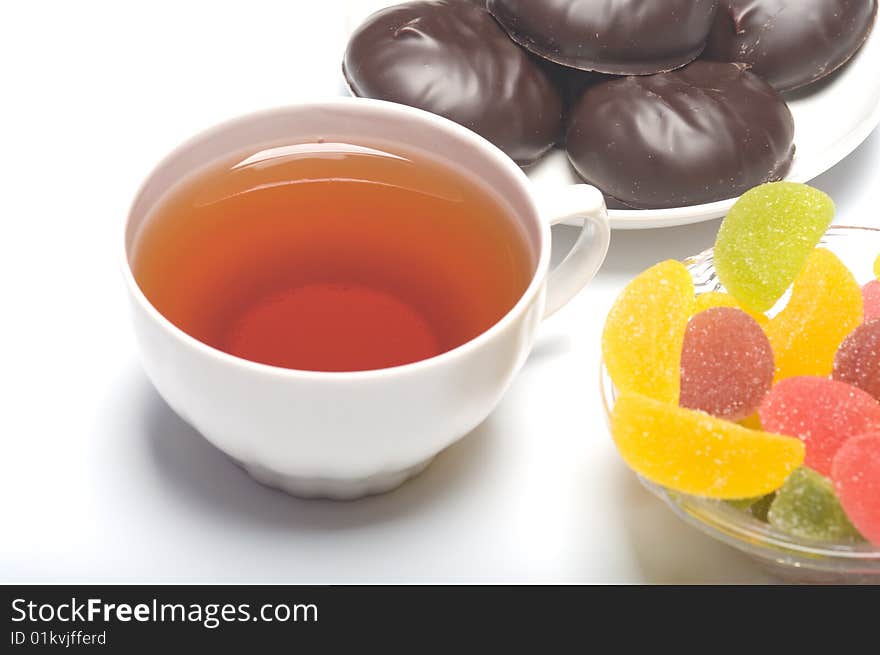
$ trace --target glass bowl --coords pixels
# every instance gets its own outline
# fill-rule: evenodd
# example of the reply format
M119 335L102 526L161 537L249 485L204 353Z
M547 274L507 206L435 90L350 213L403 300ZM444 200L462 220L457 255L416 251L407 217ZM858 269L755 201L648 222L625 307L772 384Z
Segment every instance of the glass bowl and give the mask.
M772 574L788 582L860 584L880 584L880 547L865 543L853 544L840 544L801 540L791 536L724 502L682 494L665 488L640 477L642 484L665 503L673 512L687 523L713 538L746 553ZM861 285L874 278L873 265L880 251L880 230L861 227L835 226L830 228L819 245L832 251L847 265ZM724 290L715 273L712 248L684 261L694 280L697 294ZM615 390L603 362L600 374L600 387L606 414L609 419L615 399ZM787 297L779 301L782 307Z

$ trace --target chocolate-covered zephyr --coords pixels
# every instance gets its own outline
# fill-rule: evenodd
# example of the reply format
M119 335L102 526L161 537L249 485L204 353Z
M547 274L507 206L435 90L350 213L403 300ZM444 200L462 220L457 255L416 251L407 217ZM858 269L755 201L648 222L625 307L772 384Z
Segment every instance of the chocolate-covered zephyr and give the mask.
M877 0L722 0L704 56L713 60L745 62L751 65L754 72L780 91L792 90L812 83L828 75L847 62L862 45L870 32L877 12Z
M488 0L487 7L515 41L538 55L571 67L610 74L641 75L673 70L686 64L698 57L704 48L719 0Z
M579 175L626 205L640 210L694 205L735 197L757 184L781 179L788 172L794 153L794 125L791 113L779 93L741 64L698 61L676 71L650 76L633 76L605 82L589 88L572 109L566 141L569 157Z
M388 100L421 108L446 117L470 128L496 145L519 163L531 163L552 147L560 135L563 106L560 92L545 72L527 52L512 42L494 19L474 0L435 0L404 3L373 14L352 36L344 57L343 72L354 95Z

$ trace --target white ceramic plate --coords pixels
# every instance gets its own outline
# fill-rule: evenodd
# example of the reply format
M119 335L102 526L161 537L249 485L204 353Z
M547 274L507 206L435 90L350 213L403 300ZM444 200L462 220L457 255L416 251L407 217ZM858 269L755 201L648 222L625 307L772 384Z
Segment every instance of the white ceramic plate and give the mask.
M787 179L806 183L837 164L860 145L880 122L880 25L876 25L866 43L848 64L827 78L806 89L785 95L795 119L796 155ZM695 206L656 210L609 210L612 227L616 229L645 229L686 225L724 217L737 198ZM526 171L536 186L552 189L581 181L569 163L565 153L557 149ZM390 0L348 0L348 32L352 31L373 11L395 3Z

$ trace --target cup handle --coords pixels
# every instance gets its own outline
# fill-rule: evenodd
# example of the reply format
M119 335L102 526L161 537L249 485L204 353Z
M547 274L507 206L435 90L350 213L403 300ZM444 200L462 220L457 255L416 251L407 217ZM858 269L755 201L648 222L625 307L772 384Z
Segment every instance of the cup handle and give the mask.
M542 215L553 225L574 219L583 221L583 227L576 242L567 256L549 275L546 306L544 317L548 317L564 306L592 280L604 261L610 244L611 233L604 197L598 189L589 185L579 184L556 190L541 202Z

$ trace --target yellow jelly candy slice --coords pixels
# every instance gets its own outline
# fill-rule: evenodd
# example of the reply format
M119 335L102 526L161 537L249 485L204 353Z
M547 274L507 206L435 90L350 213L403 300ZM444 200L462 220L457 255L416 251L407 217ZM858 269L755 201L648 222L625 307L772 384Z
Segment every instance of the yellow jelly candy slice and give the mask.
M643 477L675 491L718 499L739 499L766 495L781 487L790 473L802 464L805 451L803 442L796 438L749 429L698 411L684 409L632 393L622 393L617 398L611 418L612 435L625 462Z
M743 194L731 209L720 227L714 250L714 263L719 279L729 293L746 306L756 311L767 311L782 297L800 271L833 219L835 209L833 201L823 192L803 184L788 182L777 182L760 185Z
M880 256L878 256L878 257L875 261L873 269L876 278L880 279Z
M670 260L660 263L637 276L623 291L614 304L606 320L602 339L603 359L616 389L640 393L655 399L676 404L679 400L680 386L680 362L685 330L695 304L694 287L691 276L682 263Z
M760 312L750 310L742 305L729 293L717 292L709 292L698 295L696 299L695 314L697 314L708 309L719 307L726 307L739 309L750 315L757 323L763 327L769 322L769 318L764 314Z
M852 274L832 252L819 248L811 254L803 270L795 281L790 300L784 309L772 319L766 329L774 353L777 370L775 380L797 376L826 376L831 374L835 355L843 340L863 321L863 297L859 286Z

